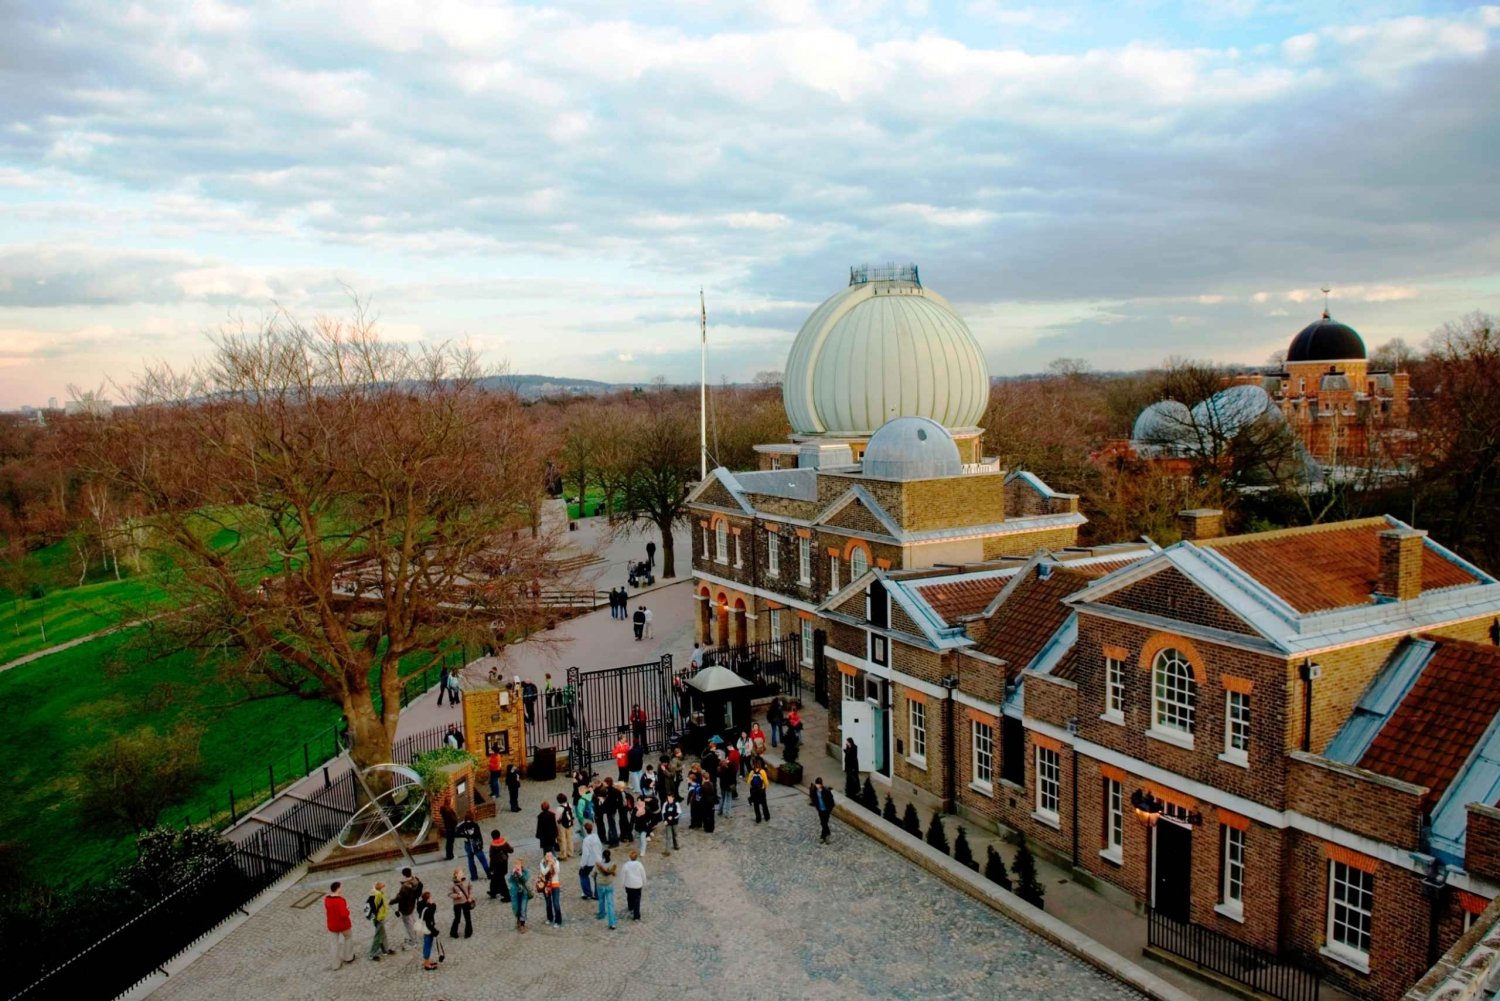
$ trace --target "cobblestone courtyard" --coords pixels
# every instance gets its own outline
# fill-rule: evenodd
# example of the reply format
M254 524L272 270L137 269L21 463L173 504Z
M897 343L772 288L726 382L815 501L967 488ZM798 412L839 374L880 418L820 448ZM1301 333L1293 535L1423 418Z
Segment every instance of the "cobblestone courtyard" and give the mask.
M547 929L540 900L533 901L529 933L517 935L508 905L479 896L473 940L445 940L448 958L440 971L422 972L411 951L376 963L364 959L369 925L355 918L359 960L337 972L327 970L328 944L320 901L294 908L329 881L324 875L291 888L152 994L153 999L308 999L715 998L732 997L824 999L873 997L1038 999L1127 999L1135 993L940 882L909 862L835 821L833 844L818 845L816 816L800 792L778 787L771 792L772 822L756 826L743 795L713 836L681 829L682 852L664 858L652 844L642 923L623 917L614 933L593 916L593 903L579 900L575 859L565 863L564 928ZM343 875L355 911L375 878L395 879L366 872ZM419 875L441 897L449 863L427 863ZM512 834L530 833L530 817L523 823L506 816L502 822ZM537 857L534 838L514 837L529 862ZM444 929L451 913L443 898L439 913Z

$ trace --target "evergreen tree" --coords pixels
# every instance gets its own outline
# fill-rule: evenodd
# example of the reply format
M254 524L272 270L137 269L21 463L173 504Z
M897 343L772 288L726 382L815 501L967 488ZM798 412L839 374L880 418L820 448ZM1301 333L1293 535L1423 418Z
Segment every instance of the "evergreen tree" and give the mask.
M984 872L986 878L1007 890L1012 890L1012 882L1002 857L996 850L992 844L987 850L987 857Z
M978 872L978 863L973 857L971 848L967 839L965 830L960 824L953 848L953 858L958 862L974 871Z
M860 804L873 813L879 813L880 807L878 796L868 775L864 781L860 796Z
M949 854L950 848L945 830L939 813L935 810L927 832L926 840L929 845L945 854Z
M922 828L919 816L914 804L909 802L906 806L903 816L902 825L907 832L915 837L922 837Z
M884 807L882 813L883 819L894 825L899 825L900 821L893 800L888 793L884 802Z
M1035 861L1023 836L1014 863L1016 882L1016 894L1024 900L1039 908L1044 906L1045 890L1038 880Z

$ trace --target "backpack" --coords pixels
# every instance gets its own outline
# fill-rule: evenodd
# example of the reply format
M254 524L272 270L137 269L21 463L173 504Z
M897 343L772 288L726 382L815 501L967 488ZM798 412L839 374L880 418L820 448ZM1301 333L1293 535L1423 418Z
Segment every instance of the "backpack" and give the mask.
M568 809L559 810L559 823L562 828L571 828L574 824L574 819L572 810Z
M758 770L752 773L749 782L749 786L752 791L761 791L764 787L763 773Z
M364 908L364 917L368 920L374 920L376 909L376 902L373 892L366 900Z

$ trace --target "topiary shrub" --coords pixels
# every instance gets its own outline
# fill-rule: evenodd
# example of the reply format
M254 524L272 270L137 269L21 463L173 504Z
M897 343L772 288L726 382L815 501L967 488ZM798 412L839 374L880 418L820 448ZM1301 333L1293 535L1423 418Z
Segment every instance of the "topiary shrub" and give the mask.
M477 756L461 748L441 747L416 757L410 764L421 780L424 791L429 798L437 796L446 788L446 778L440 774L441 769L454 764L466 762L478 769L480 762Z
M1045 889L1038 880L1035 861L1023 836L1014 863L1016 882L1015 892L1022 899L1039 908L1043 908L1044 904Z
M966 836L966 830L960 825L953 848L953 858L958 862L974 871L978 872L978 863L973 857L971 848Z
M1012 881L1001 856L992 845L988 847L984 874L986 878L1007 890L1012 890Z
M860 796L860 803L868 810L873 813L879 813L880 805L877 793L868 775L864 781Z
M946 833L939 813L934 811L931 822L927 831L926 840L929 845L945 854L949 854L950 848Z
M888 793L885 798L882 816L884 820L894 825L899 825L900 821L893 800Z
M922 828L919 816L914 804L908 803L905 808L901 825L908 833L917 838L922 837Z

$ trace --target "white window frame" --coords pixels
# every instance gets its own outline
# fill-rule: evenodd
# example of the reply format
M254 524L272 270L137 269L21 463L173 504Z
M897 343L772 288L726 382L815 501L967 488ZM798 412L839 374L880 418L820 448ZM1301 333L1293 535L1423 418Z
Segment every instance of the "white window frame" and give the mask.
M841 682L841 696L843 702L854 701L858 699L857 685L855 675L842 671L840 672Z
M1124 723L1123 709L1124 693L1124 664L1120 659L1105 657L1105 709L1101 718L1114 722Z
M780 572L779 539L778 533L772 532L767 532L767 572L769 577L779 577Z
M701 525L702 545L702 551L704 560L708 560L712 558L712 553L709 535L709 529L707 524Z
M781 625L782 613L782 609L768 609L768 616L769 639L776 641L782 640Z
M994 768L994 728L979 720L971 720L971 787L987 794L993 794Z
M770 465L769 467L771 471L776 471L781 469L781 459L776 456L772 456L770 460Z
M1118 864L1122 861L1124 820L1123 807L1123 790L1120 781L1106 778L1104 787L1105 843L1099 854L1103 857Z
M1037 744L1035 748L1035 816L1054 825L1059 822L1061 765L1059 752Z
M926 725L925 720L926 704L914 699L908 699L908 728L909 762L925 769L926 765Z
M850 578L851 582L862 576L868 569L868 559L863 549L857 546L850 552Z
M802 640L801 661L802 665L809 665L813 663L814 627L812 619L799 617Z
M741 537L740 533L733 533L734 553L734 566L737 568L743 568Z
M1227 825L1221 825L1220 879L1219 898L1216 911L1235 920L1243 921L1243 900L1246 871L1245 861L1246 833L1243 829Z
M806 536L799 536L798 541L799 569L799 583L803 585L811 584L811 538Z
M720 521L714 525L715 545L714 561L723 564L728 564L728 526L726 522Z
M1374 897L1374 875L1334 859L1329 859L1327 906L1325 930L1327 943L1321 951L1326 955L1367 972L1372 936L1372 917ZM1350 931L1355 932L1353 945L1347 939ZM1367 895L1369 907L1364 906Z
M840 588L840 577L841 561L838 555L829 555L829 583L828 594L835 594Z
M1250 727L1252 706L1250 694L1233 691L1226 691L1225 706L1225 746L1220 758L1227 762L1248 767L1248 753L1251 737Z
M876 665L889 666L889 642L886 636L871 631L867 634L869 638L868 650L869 660Z
M1165 648L1153 657L1152 678L1152 715L1149 733L1191 749L1195 730L1197 685L1191 663L1183 653L1175 648Z

